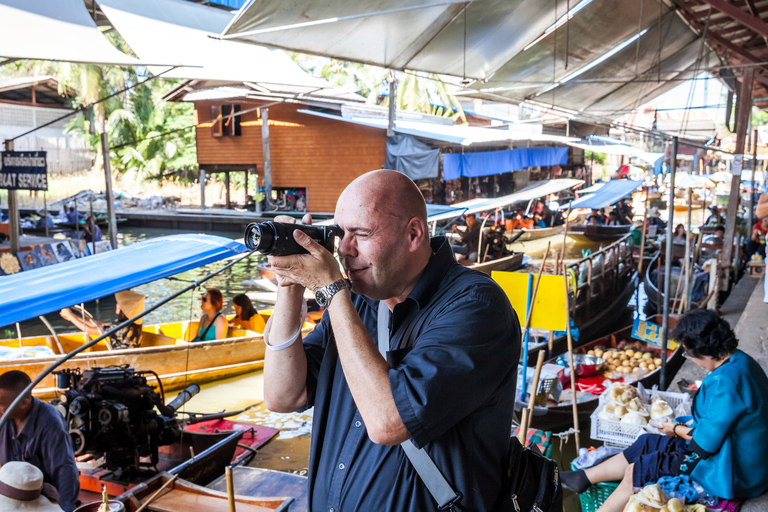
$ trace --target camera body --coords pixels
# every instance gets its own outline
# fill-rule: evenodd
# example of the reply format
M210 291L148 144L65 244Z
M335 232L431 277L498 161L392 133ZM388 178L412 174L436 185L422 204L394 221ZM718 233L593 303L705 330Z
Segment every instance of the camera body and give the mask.
M343 237L343 231L338 225L318 226L312 225L285 223L268 221L261 223L251 223L246 227L244 238L246 247L252 251L257 251L265 255L282 256L308 253L305 249L297 243L293 235L294 231L298 230L302 231L330 252L334 252L335 237Z

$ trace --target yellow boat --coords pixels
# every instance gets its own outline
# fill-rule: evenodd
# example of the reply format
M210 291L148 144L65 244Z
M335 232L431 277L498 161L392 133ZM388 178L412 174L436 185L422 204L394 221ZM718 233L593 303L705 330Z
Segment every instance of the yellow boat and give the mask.
M265 347L262 334L252 331L230 328L226 339L192 343L188 341L198 332L198 321L184 321L171 323L144 326L140 348L110 350L108 345L102 341L65 362L58 369L88 368L127 365L139 371L152 371L157 374L165 392L182 389L192 383L201 384L250 372L263 368ZM36 347L47 347L56 354L42 357L25 357L0 362L0 373L10 370L22 370L34 379L64 354L72 351L90 341L90 335L80 332L66 334L28 337L0 340L0 347L5 347L33 354ZM55 380L53 375L49 375L35 388L34 393L38 398L50 399L56 396ZM303 334L311 332L315 324L309 321L304 324ZM268 320L270 312L264 312L260 315Z

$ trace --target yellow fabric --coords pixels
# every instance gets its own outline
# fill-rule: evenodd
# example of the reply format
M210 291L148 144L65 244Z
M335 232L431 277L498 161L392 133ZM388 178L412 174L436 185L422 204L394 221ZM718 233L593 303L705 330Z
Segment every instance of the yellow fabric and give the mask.
M258 314L254 314L249 320L245 321L237 317L232 320L232 325L235 327L252 331L263 334L266 325L264 320L262 316Z

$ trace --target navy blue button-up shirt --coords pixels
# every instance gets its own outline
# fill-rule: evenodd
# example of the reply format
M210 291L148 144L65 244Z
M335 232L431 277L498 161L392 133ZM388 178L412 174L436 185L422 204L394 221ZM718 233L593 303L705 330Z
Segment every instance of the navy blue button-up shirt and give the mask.
M502 475L506 468L520 345L520 325L505 293L486 275L456 263L446 238L432 239L433 256L407 299L395 307L390 323L389 382L399 414L416 447L424 447L453 488L462 494L461 507L474 511L492 510L502 491ZM343 373L327 312L318 326L304 341L308 362L308 405L315 407L310 457L309 488L311 511L431 511L438 507L400 447L377 445L370 440ZM353 293L353 301L373 341L377 343L377 302Z
M75 510L79 491L79 475L74 458L72 443L61 414L51 405L33 398L33 408L20 433L15 433L15 425L13 421L8 421L0 432L0 463L4 464L10 461L26 461L41 470L44 476L44 482L49 483L55 487L59 495L61 508L66 512Z

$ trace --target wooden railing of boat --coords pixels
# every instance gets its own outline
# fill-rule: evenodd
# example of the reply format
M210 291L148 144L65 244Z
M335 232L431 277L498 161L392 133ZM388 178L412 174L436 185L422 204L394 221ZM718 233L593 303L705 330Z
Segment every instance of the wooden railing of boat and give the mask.
M632 254L631 237L627 235L602 249L566 266L566 272L571 278L569 289L571 294L570 311L571 318L577 326L585 324L605 310L608 304L620 297L634 277L634 262Z

